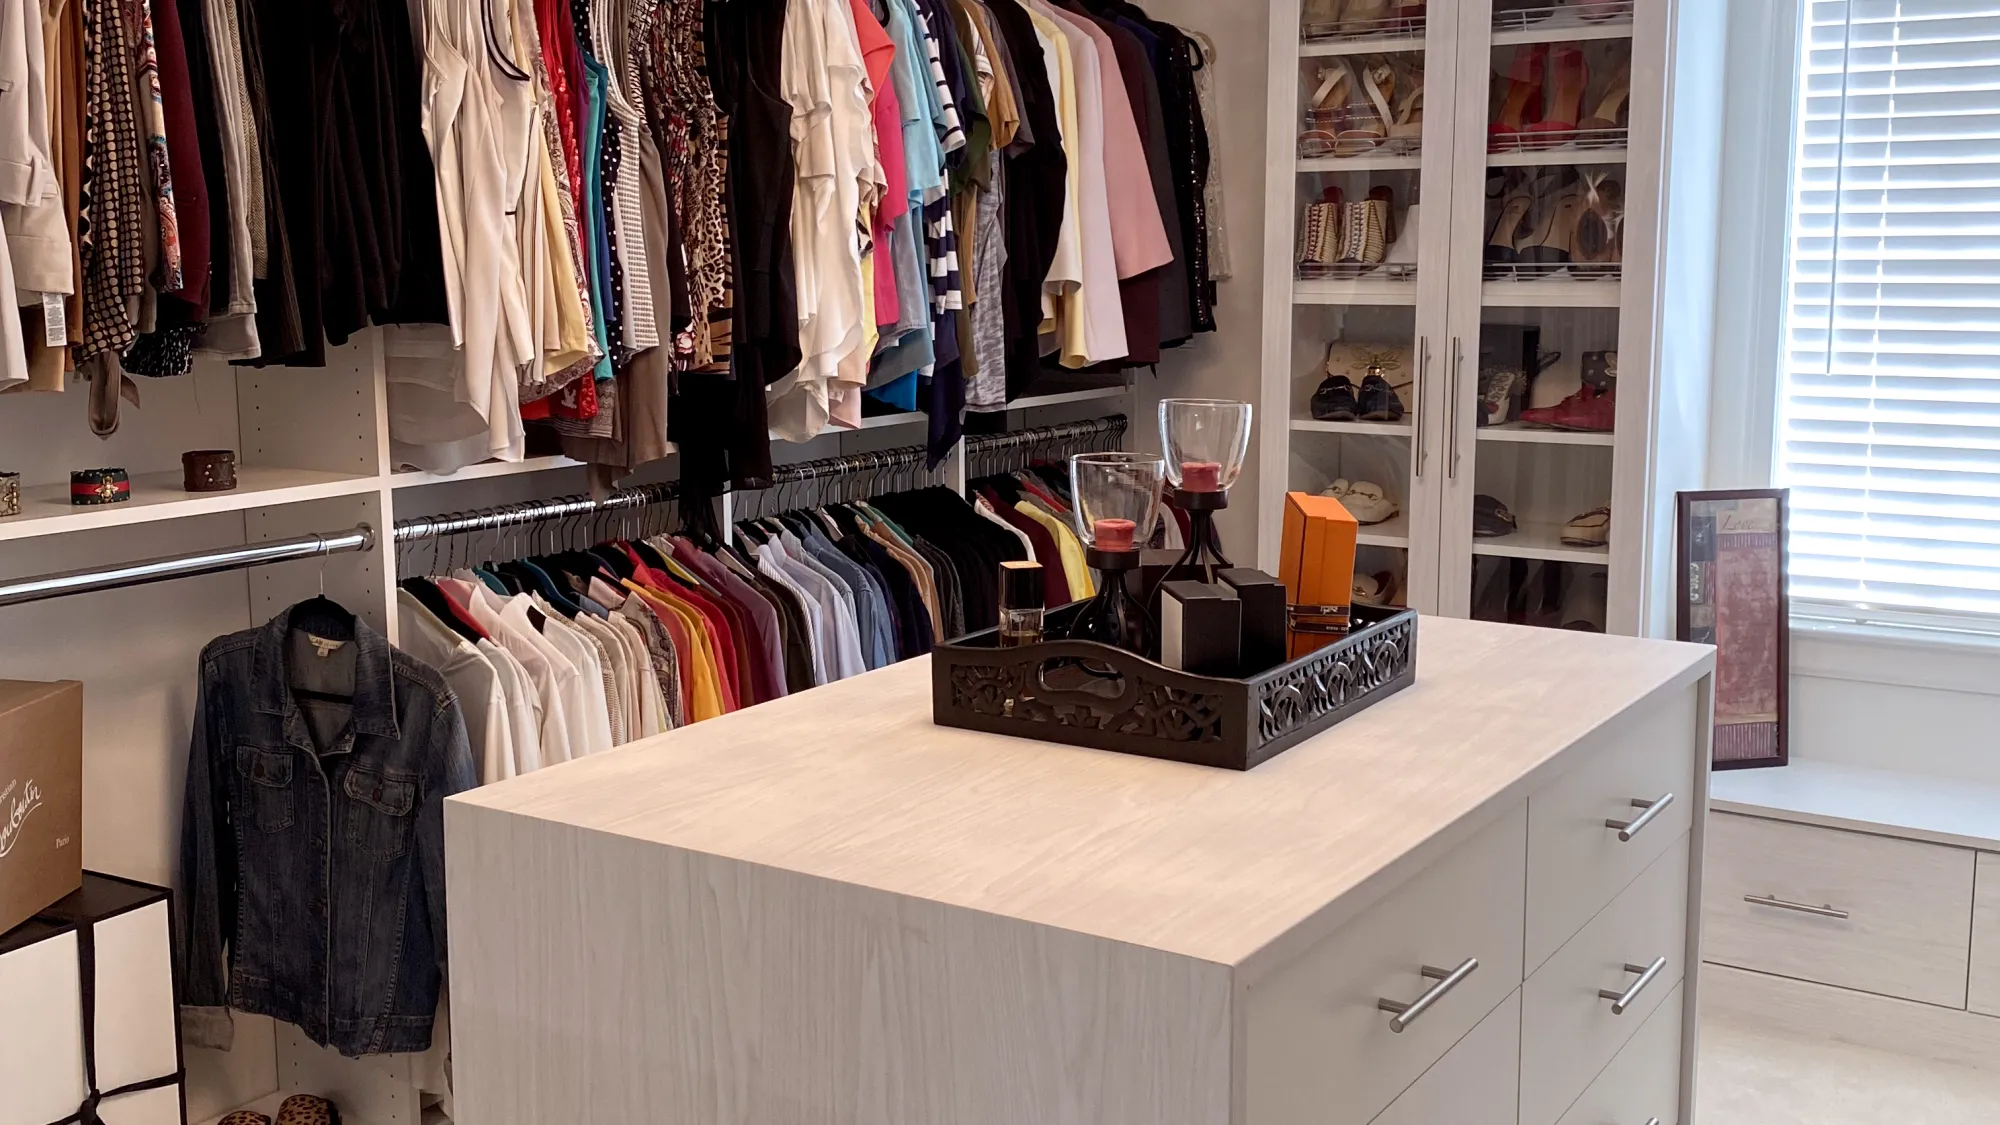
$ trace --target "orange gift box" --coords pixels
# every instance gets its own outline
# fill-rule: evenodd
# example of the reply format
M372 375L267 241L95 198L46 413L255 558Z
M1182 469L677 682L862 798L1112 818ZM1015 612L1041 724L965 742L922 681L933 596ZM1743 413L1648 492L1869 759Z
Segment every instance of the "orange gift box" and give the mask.
M1285 498L1280 574L1288 599L1288 659L1296 659L1336 641L1349 631L1355 560L1359 523L1336 498L1292 491Z

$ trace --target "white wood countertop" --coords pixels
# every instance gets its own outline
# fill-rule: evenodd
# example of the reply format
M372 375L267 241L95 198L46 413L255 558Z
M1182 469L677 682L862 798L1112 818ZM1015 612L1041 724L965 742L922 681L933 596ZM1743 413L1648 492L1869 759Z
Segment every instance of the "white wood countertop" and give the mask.
M1699 646L1427 617L1421 623L1416 684L1250 772L1233 772L932 725L929 660L916 660L454 797L447 818L510 813L974 909L1230 965L1272 964L1331 929L1559 769L1561 752L1605 722L1657 694L1686 686L1713 669L1712 650Z
M1711 804L1718 810L1962 847L2000 852L2000 785L1795 758L1785 767L1717 772L1711 779Z

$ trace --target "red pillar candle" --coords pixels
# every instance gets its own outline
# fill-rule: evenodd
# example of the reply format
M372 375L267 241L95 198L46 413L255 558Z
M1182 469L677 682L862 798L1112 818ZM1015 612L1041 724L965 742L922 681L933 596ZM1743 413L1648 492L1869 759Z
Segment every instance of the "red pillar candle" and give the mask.
M1094 546L1099 550L1110 551L1129 551L1134 549L1135 523L1131 520L1116 518L1097 519L1093 525Z
M1187 461L1182 463L1181 490L1188 492L1215 492L1220 491L1221 464L1216 462Z

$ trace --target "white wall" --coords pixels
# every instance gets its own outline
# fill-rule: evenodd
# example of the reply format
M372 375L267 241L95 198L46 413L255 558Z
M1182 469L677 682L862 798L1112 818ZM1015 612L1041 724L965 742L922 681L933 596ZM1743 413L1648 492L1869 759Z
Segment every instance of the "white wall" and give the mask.
M1226 224L1233 270L1231 279L1219 283L1216 316L1219 332L1197 336L1193 344L1164 353L1157 376L1143 371L1138 376L1144 415L1135 419L1130 448L1158 451L1157 401L1167 397L1210 397L1259 402L1262 364L1261 321L1263 315L1266 61L1269 53L1269 5L1207 0L1152 0L1144 5L1155 18L1207 34L1215 45L1219 123L1210 134L1211 147L1224 171ZM1257 557L1258 438L1253 431L1250 457L1233 493L1236 503L1217 520L1228 556L1240 565L1254 565ZM1286 422L1257 417L1255 427Z

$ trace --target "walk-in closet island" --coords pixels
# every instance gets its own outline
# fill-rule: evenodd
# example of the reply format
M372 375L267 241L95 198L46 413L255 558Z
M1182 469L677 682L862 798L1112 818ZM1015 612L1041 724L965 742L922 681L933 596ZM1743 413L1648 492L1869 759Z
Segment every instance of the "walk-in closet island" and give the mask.
M646 1121L663 1125L1022 1125L1359 1125L1363 1123L1679 1121L1691 1098L1701 844L1713 655L1696 646L1426 617L1415 685L1246 773L932 726L928 656L450 799L445 816L457 1089L461 1119L486 1124Z

